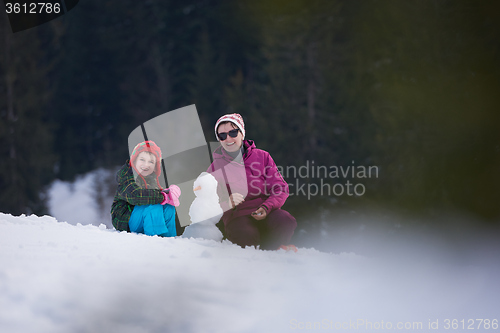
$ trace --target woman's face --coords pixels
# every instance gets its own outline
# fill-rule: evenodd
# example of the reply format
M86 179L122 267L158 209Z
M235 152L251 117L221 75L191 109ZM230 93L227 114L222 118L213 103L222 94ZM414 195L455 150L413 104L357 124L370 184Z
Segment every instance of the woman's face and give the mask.
M228 134L225 140L220 140L222 146L226 151L230 152L234 152L238 151L241 147L242 146L243 136L241 132L242 131L238 131L238 135L234 138L229 135ZM232 130L234 129L238 129L239 128L235 125L231 123L225 123L218 126L217 133L227 133Z
M156 158L153 154L146 152L141 152L138 156L136 160L135 167L138 172L144 177L148 176L153 173L156 163Z

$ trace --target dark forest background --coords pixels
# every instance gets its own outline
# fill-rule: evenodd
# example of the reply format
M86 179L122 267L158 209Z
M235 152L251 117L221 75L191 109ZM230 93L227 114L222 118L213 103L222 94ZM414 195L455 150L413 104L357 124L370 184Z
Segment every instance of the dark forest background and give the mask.
M427 214L443 210L456 210L494 223L500 220L500 2L469 0L364 1L272 0L144 0L85 0L66 15L42 26L13 34L6 15L0 14L0 211L14 214L29 213L46 214L43 190L53 179L72 180L77 175L100 167L111 168L123 164L128 155L127 139L130 132L140 124L162 113L195 103L208 141L214 141L213 124L222 113L237 112L244 116L248 137L255 140L258 147L269 151L278 165L302 165L314 159L316 165L373 165L379 167L379 178L363 181L367 190L363 197L316 197L310 201L302 197L290 198L286 206L295 213L344 205L387 207L412 213Z

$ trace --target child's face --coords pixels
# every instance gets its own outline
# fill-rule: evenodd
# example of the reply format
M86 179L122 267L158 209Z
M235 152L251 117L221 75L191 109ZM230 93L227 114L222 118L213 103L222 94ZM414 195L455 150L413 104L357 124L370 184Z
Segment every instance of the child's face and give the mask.
M137 156L135 167L138 172L144 177L148 176L154 172L156 163L156 158L153 154L146 152L142 152Z

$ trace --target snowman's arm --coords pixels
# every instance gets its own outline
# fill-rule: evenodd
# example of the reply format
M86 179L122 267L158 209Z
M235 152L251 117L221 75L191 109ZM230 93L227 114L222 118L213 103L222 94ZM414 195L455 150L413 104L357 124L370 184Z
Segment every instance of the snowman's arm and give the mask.
M224 213L232 208L232 206L229 201L229 191L227 187L226 182L223 178L223 175L220 169L216 169L214 161L209 167L206 172L213 176L217 182L217 194L219 197L219 204Z
M219 203L223 211L224 212L225 212L231 209L231 207L229 203L229 200L225 201L222 201Z

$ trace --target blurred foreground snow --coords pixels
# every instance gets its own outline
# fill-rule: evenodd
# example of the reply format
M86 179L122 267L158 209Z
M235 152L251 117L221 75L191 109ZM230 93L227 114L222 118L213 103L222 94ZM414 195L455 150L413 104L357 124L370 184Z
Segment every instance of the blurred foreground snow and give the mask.
M243 249L228 242L219 243L199 239L163 238L123 233L91 225L70 225L49 216L13 216L0 213L0 332L48 332L286 332L299 330L392 331L400 327L407 331L437 331L429 328L429 324L438 321L439 331L444 331L446 319L497 319L500 306L497 264L479 261L475 264L435 260L432 255L416 253L410 258L397 252L406 253L403 245L393 249L393 256L364 257L351 253L329 254L310 249L300 248L298 253L279 251L263 251L252 248Z

